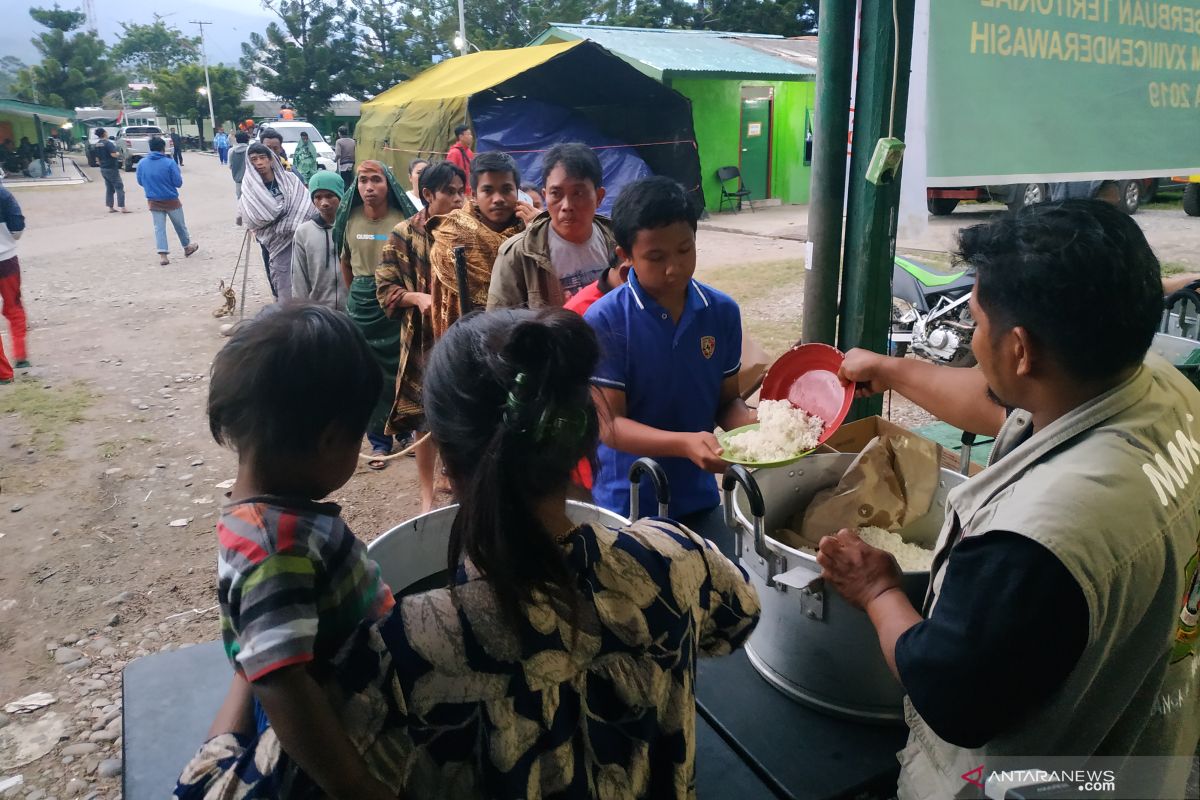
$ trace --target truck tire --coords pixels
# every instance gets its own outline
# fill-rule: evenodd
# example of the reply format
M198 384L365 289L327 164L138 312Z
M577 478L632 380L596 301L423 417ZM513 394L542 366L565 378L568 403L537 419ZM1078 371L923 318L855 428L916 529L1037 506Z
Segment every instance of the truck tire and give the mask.
M1013 192L1007 205L1011 213L1016 213L1026 207L1040 204L1046 202L1049 198L1048 188L1046 184L1034 183L1014 185Z
M931 215L938 216L943 216L950 215L955 209L959 203L959 200L955 198L927 198L927 205L928 211Z
M132 158L127 158L124 162L124 172L134 172L134 162Z
M1118 208L1127 214L1132 215L1136 213L1141 203L1143 190L1141 181L1135 180L1124 180L1118 182L1118 191L1119 195Z
M1200 184L1196 183L1188 183L1184 189L1183 198L1183 209L1187 215L1195 217L1200 216Z

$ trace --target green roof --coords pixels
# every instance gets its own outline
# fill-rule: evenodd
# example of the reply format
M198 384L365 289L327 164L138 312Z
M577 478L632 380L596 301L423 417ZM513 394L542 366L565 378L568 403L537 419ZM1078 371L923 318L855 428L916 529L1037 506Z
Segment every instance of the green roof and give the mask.
M781 36L713 31L651 29L552 23L548 29L530 43L535 45L549 42L588 39L615 53L656 79L691 76L698 77L712 76L783 80L810 80L816 71L783 58L759 51L737 40L787 40Z
M12 99L0 99L0 113L7 113L30 117L37 115L47 122L58 124L65 124L71 122L75 116L74 110L64 109L24 102Z

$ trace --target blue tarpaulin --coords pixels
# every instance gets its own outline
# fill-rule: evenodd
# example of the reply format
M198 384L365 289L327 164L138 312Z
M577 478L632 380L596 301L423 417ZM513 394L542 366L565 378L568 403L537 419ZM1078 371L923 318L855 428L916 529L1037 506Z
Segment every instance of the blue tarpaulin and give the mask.
M503 99L477 96L470 99L469 108L477 139L477 152L500 150L511 153L521 169L523 182L541 185L543 153L555 144L563 142L581 142L595 148L603 169L606 196L599 209L602 214L611 215L612 204L626 184L654 174L632 146L603 133L587 118L574 110L527 98Z

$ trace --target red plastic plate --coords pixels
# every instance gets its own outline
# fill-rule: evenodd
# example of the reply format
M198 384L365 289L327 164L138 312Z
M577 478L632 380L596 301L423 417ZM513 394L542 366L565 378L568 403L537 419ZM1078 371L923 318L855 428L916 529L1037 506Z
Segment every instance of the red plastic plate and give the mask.
M825 420L825 428L817 443L823 443L836 431L847 415L854 397L854 384L844 385L837 374L845 356L836 348L827 344L811 343L794 347L772 364L766 373L760 393L761 399L776 400L787 399L796 407Z

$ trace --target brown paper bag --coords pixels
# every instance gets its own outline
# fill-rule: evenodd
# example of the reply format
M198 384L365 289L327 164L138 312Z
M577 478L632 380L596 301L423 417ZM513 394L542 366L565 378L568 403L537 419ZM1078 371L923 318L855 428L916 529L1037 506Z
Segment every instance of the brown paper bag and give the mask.
M929 511L939 478L939 458L937 444L916 435L884 434L873 439L854 460L836 486L819 492L806 509L797 513L791 526L807 546L815 547L821 537L841 529L870 526L895 531L918 519Z
M755 340L743 329L742 339L741 368L738 374L739 395L744 399L749 399L757 390L761 379L771 362L769 356L759 343Z

